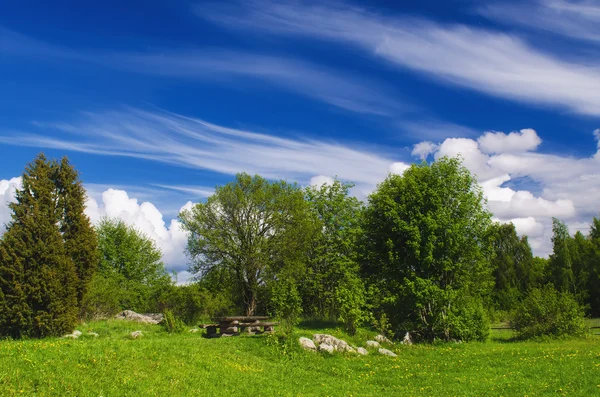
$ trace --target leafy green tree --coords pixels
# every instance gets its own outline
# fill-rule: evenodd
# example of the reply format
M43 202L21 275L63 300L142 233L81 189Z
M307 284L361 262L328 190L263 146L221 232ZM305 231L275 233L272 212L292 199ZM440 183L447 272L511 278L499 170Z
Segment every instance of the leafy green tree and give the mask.
M493 283L488 258L487 230L491 222L491 215L485 207L482 193L474 178L457 158L443 158L430 165L425 163L412 166L401 175L390 175L369 198L369 205L365 214L364 230L366 252L363 262L363 271L379 293L378 299L396 330L410 328L427 339L459 337L457 322L470 312L461 310L461 300L470 296L475 302L489 295Z
M318 221L320 233L316 233L309 256L307 273L303 283L302 293L307 313L316 317L343 321L349 331L353 331L364 317L365 295L365 288L359 273L357 244L361 231L361 214L363 207L361 202L348 193L352 185L335 180L332 185L310 186L306 189L306 198Z
M47 160L41 153L26 169L23 175L22 188L16 192L16 202L11 204L12 218L0 243L0 334L17 338L25 336L38 337L63 334L72 331L76 323L78 310L77 299L77 291L80 287L75 265L66 248L65 236L60 232L65 223L64 218L65 208L60 201L64 199L57 187L57 162Z
M180 217L184 230L189 232L187 252L191 261L190 271L202 278L215 271L223 271L232 275L232 279L243 298L243 311L248 315L254 314L261 303L259 297L266 292L268 282L275 282L279 273L285 269L288 275L292 275L297 279L302 274L309 243L314 233L314 223L311 218L302 190L296 184L289 184L283 181L271 182L257 175L253 177L243 173L237 175L235 181L223 186L217 187L214 194L203 203L196 204L191 210L182 212ZM266 301L261 304L266 308Z
M570 248L570 242L571 238L567 226L557 218L553 218L553 235L552 239L553 247L553 252L550 256L548 266L548 279L555 287L558 291L565 292L573 292L574 286L574 276L572 266L572 256Z
M491 261L495 283L493 297L496 309L504 311L512 310L529 289L540 285L543 280L543 270L536 266L532 252L526 236L519 238L513 223L507 224L494 224L490 229L490 241L493 255Z
M119 310L126 309L137 311L155 311L157 304L156 299L172 282L161 259L162 253L153 241L138 230L119 219L103 218L96 229L101 257L97 277L92 284L92 288L86 301L86 309L87 315L92 315L96 312L103 314L110 314L115 308Z
M595 317L600 316L600 218L594 217L590 229L589 237L590 247L590 252L588 272L589 273L588 284L590 310L590 314Z

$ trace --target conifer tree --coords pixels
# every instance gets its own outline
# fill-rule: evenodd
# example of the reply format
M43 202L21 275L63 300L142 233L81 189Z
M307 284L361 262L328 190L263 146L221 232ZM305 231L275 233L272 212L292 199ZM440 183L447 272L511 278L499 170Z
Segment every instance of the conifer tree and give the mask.
M73 260L68 256L60 229L61 211L57 205L58 199L55 178L57 166L56 162L49 162L42 153L27 167L23 177L23 188L17 191L15 203L9 204L14 214L5 234L0 242L0 310L0 334L18 338L23 336L38 337L63 334L72 330L76 322L78 310L76 296L78 281Z
M58 191L58 206L62 219L60 220L61 230L65 244L66 253L73 260L78 279L77 292L77 302L80 307L89 286L90 282L99 262L98 241L90 220L84 212L85 206L86 193L77 172L69 163L67 158L63 157L56 170L56 184Z

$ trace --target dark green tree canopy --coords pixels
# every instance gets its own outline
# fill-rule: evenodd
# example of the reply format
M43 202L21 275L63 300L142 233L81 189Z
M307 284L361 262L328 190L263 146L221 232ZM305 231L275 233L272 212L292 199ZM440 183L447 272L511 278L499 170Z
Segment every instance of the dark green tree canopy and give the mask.
M96 237L88 218L83 214L85 194L77 173L65 158L60 162L48 161L42 153L26 168L22 181L23 186L16 194L16 202L10 204L12 219L0 243L0 334L16 337L25 336L39 337L64 333L73 330L79 310L79 304L97 264Z
M257 309L259 292L285 268L288 275L295 273L291 269L303 267L305 260L309 242L314 232L314 223L311 218L302 190L296 184L289 184L283 181L270 182L259 176L251 176L243 173L237 175L235 181L223 186L217 187L215 193L204 203L197 204L189 211L179 214L183 227L189 234L187 252L191 262L190 271L201 277L207 273L216 270L224 270L230 272L238 287L242 292L244 311L248 314L253 314Z

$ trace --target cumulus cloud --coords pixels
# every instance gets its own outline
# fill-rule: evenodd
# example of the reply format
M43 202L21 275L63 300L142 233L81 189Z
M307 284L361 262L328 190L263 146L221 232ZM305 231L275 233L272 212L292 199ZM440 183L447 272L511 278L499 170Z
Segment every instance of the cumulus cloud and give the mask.
M323 185L329 185L327 186L333 185L335 179L329 176L321 175L317 175L319 176L315 176L310 179L309 185L317 187L319 187Z
M414 145L411 154L416 157L420 158L421 160L425 160L428 156L436 151L439 146L430 141L424 141Z
M410 165L402 162L394 162L389 168L389 173L401 175L410 167Z
M109 189L102 193L102 200L98 202L90 197L86 203L86 213L95 225L104 216L119 218L129 225L134 227L156 242L163 254L163 260L169 270L181 271L186 269L187 260L184 254L185 247L187 242L187 235L182 229L178 220L172 219L168 225L164 221L162 213L150 202L139 203L137 199L129 197L126 191L113 189ZM180 210L191 208L192 203L188 202Z
M169 271L184 272L178 275L178 281L183 282L189 278L187 271L187 259L184 252L187 242L187 235L181 228L180 222L176 219L172 219L167 225L164 220L162 214L153 203L146 201L141 203L135 198L129 197L127 191L109 188L102 193L99 201L93 198L87 198L85 212L90 218L93 224L96 224L105 216L121 219L127 224L134 227L153 240L163 253L163 261ZM9 221L11 212L7 204L15 201L15 191L21 188L21 178L13 178L9 180L0 180L0 236L5 230L4 225ZM179 210L191 209L193 202L188 202Z
M5 231L6 225L11 219L11 212L8 206L10 203L15 201L15 193L17 189L21 188L21 178L17 177L9 180L0 180L0 235Z
M598 208L597 203L600 198L600 150L590 158L576 158L535 152L542 141L534 130L526 129L519 132L506 134L500 132L486 133L476 140L461 138L448 138L441 143L434 155L435 158L460 155L464 160L463 164L477 177L490 208L496 219L502 222L513 222L519 233L528 235L534 252L539 255L548 255L551 251L551 217L561 218L572 228L572 232L579 230L585 231L593 216L597 216Z
M489 153L524 152L525 151L535 150L542 142L534 129L523 129L518 132L512 132L508 134L505 134L501 132L487 132L477 140L482 152Z

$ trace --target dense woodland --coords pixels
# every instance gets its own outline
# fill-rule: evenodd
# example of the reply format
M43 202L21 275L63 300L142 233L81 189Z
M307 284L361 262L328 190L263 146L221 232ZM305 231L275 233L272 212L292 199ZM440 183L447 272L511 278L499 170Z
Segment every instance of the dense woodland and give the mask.
M179 215L182 226L189 234L187 250L193 281L183 286L174 285L161 260L161 253L152 240L118 219L104 219L94 227L84 213L85 191L77 173L66 158L56 162L40 155L26 168L16 202L11 204L12 219L0 241L0 335L13 338L55 336L71 332L78 321L112 315L124 309L146 312L170 312L189 325L222 314L266 314L278 317L289 331L301 318L337 322L351 332L364 325L394 337L409 331L420 340L486 340L492 321L510 320L522 337L584 333L583 316L600 316L600 219L593 218L588 236L578 232L572 236L563 221L553 219L553 252L548 259L534 257L526 236L518 237L514 225L494 223L476 179L456 158L444 158L432 163L414 164L401 175L390 174L363 203L350 194L351 184L337 180L331 185L303 187L283 181L275 181L239 173L231 183L216 188L214 195Z

